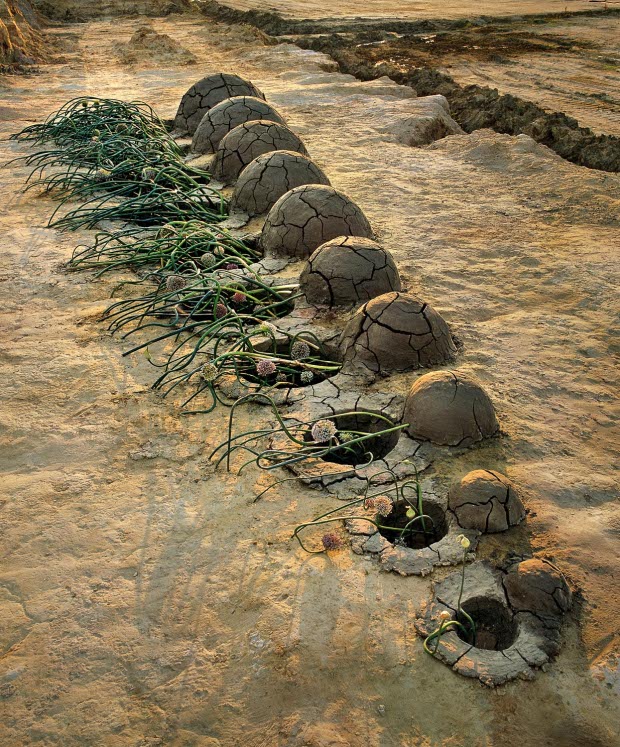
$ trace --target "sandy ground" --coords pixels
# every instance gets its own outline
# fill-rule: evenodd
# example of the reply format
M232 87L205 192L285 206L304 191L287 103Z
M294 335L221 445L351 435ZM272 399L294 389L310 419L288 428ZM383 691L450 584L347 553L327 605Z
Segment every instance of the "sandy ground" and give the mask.
M314 0L310 3L298 0L224 0L223 4L241 10L274 11L286 18L374 18L397 17L403 19L438 18L457 18L488 15L493 16L505 16L585 10L592 10L604 4L587 0L512 0L499 4L491 0L479 0L474 4L469 0L454 0L450 2L439 2L435 0L366 0L362 3L351 0L339 0L332 2L325 0ZM612 8L616 3L612 1L606 4Z
M439 747L613 747L619 745L618 596L620 509L617 502L618 428L617 248L620 177L573 166L532 141L484 132L448 138L424 150L392 143L389 131L411 112L409 100L368 94L367 87L323 70L323 60L290 46L260 47L251 32L230 29L174 16L153 24L198 56L199 66L180 68L154 58L134 68L120 65L113 50L129 38L140 22L92 23L69 29L67 61L32 77L3 81L2 138L79 94L141 98L172 117L182 92L203 73L224 69L251 77L287 118L334 184L359 202L397 261L408 288L441 310L465 345L458 367L481 378L497 405L504 437L455 459L446 454L433 467L446 480L477 466L502 469L523 488L529 513L526 530L483 542L481 556L496 557L507 544L553 559L567 573L581 600L565 630L565 644L559 659L532 683L516 682L495 692L462 678L424 654L411 624L416 607L429 595L429 579L395 577L346 549L328 556L306 556L289 540L293 525L333 505L333 499L291 485L252 505L250 500L269 479L250 469L240 478L213 471L206 454L220 439L228 412L187 420L147 390L155 375L144 358L121 359L126 344L110 339L96 321L115 283L58 271L76 243L90 240L88 232L61 235L44 227L53 203L21 190L27 170L17 165L1 172L3 391L1 434L3 546L0 569L0 745L231 747ZM412 377L400 376L383 385L404 392ZM2 141L2 163L24 150ZM246 419L267 417L255 410Z
M565 21L556 21L534 26L526 24L515 26L516 32L522 29L539 34L551 34L592 44L592 48L577 49L556 54L527 54L513 57L503 64L472 59L454 60L447 66L440 64L439 68L450 75L460 84L475 84L496 88L502 93L509 93L534 102L550 111L564 112L577 119L582 126L588 127L601 134L620 135L620 19L611 17L603 18L576 17Z

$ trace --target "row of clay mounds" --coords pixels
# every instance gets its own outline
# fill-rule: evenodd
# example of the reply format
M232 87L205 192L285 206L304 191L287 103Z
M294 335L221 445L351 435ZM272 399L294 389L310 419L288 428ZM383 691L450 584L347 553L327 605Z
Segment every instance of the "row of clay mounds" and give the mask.
M174 122L174 131L177 136L188 135L194 135L202 119L208 111L221 102L232 97L249 96L264 100L264 94L250 82L234 74L218 73L203 78L189 88L182 98Z
M277 111L263 100L252 96L236 96L225 100L215 106L205 114L195 132L193 137L191 149L195 154L208 154L216 152L223 137L233 129L246 122L257 120L265 120L285 124L284 120Z
M244 169L259 156L276 151L290 151L308 156L305 146L298 136L285 126L279 123L266 120L252 120L234 128L224 136L220 142L211 170L214 177L225 184L233 183Z
M449 494L449 507L455 515L460 525L464 528L474 529L488 533L502 532L520 523L525 517L525 509L513 483L505 476L497 472L488 470L474 470L463 477L461 481L452 487Z
M340 236L360 236L368 238L374 238L369 222L359 207L344 194L331 187L320 185L305 185L290 190L278 200L268 214L260 240L261 247L267 256L271 258L307 259L319 246L330 240Z
M498 434L499 426L494 407L489 397L478 382L463 374L450 371L438 371L423 375L417 379L411 387L406 399L403 420L410 425L406 430L412 438L431 442L439 445L460 446L464 447Z
M453 360L456 355L456 349L447 323L432 307L407 293L391 292L374 298L359 308L344 329L340 342L345 368L365 368L377 374L400 372L444 364Z
M287 150L278 150L258 156L242 171L234 190L229 206L230 214L243 213L251 217L267 213L283 195L296 187L311 184L319 184L329 186L330 182L324 172L309 158L301 152L293 152L294 148Z
M308 303L315 305L342 306L357 304L367 301L388 292L401 290L401 282L398 270L391 254L376 243L369 239L355 236L341 236L318 247L310 257L300 277L300 288Z

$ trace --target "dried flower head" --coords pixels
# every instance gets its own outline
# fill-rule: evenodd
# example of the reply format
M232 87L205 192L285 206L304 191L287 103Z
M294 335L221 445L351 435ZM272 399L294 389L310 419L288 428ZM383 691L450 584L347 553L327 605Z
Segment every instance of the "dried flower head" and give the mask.
M217 377L218 373L218 369L212 362L207 362L202 365L200 372L200 375L203 380L207 382L211 382Z
M98 168L94 173L93 178L95 182L104 182L109 179L111 175L111 171L107 169L103 168Z
M157 234L157 238L164 238L176 236L177 232L176 227L171 224L164 224L159 230Z
M457 537L457 538L461 545L466 551L470 548L471 544L470 540L462 534Z
M304 370L300 375L300 379L302 383L306 384L310 384L314 380L315 376L313 372L309 370Z
M218 246L214 248L214 254L217 256L221 257L225 255L225 251L223 247L219 246Z
M156 178L158 173L157 170L151 167L146 167L142 169L141 176L144 181L154 181Z
M233 263L227 263L223 268L230 271L239 269L239 267L237 264Z
M169 275L166 279L166 290L169 292L177 292L187 287L187 279L182 276L178 275Z
M258 326L258 331L264 334L271 335L276 335L277 329L274 325L269 322L263 322Z
M291 347L291 356L293 360L297 360L299 361L309 357L311 353L311 349L307 342L300 340L296 340Z
M233 294L232 298L232 302L238 304L242 303L246 300L246 296L243 292L238 291Z
M220 319L224 317L228 314L228 310L227 306L223 303L218 303L215 308L215 318Z
M274 361L269 359L264 359L257 362L256 366L256 370L260 377L265 377L273 374L277 372L277 367Z
M314 423L311 430L312 437L315 443L325 443L330 441L337 433L337 428L333 421L325 418Z
M367 508L374 510L381 516L385 517L389 516L393 509L393 501L388 495L381 495L369 499L366 503Z
M336 533L332 532L328 532L322 536L322 543L326 551L327 550L333 550L338 549L342 546L342 542L340 538Z
M339 439L341 443L346 443L351 441L355 439L356 437L357 436L353 433L348 431L344 431L339 433Z
M122 122L116 125L115 131L120 134L128 131L128 125Z
M206 252L201 256L199 260L203 267L208 268L213 267L217 263L217 259L215 255L211 252Z
M451 613L446 610L444 610L439 614L439 619L442 621L446 621L452 619L452 617Z
M282 382L286 382L288 381L287 374L283 372L279 372L276 377L276 381L282 383Z

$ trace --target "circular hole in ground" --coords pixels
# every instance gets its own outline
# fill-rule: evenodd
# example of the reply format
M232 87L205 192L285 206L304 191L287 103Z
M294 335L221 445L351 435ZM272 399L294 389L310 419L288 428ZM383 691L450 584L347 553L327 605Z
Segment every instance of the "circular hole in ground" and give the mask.
M375 519L380 526L379 532L390 542L400 544L413 549L419 549L430 546L443 538L449 531L444 508L431 501L422 501L422 513L430 519L417 519L412 524L412 518L407 516L407 512L412 506L408 503L402 500L395 503L392 512L386 517L379 516Z
M371 457L375 460L384 458L393 450L398 442L400 431L394 431L386 434L381 432L397 425L375 414L353 413L340 415L328 415L323 419L330 420L336 425L337 431L333 446L341 446L321 457L325 461L332 463L355 466L364 464L370 461ZM378 434L352 445L344 447L350 441L361 436L374 433ZM310 430L304 436L305 441L309 442L313 440ZM328 444L318 444L326 447Z
M518 625L509 609L499 601L483 597L478 597L467 601L461 605L463 610L473 619L475 626L475 635L474 646L479 649L502 651L510 647L515 641L518 631ZM457 633L460 639L472 644L472 638L462 628L457 628ZM464 615L460 614L457 618L469 631L469 624Z
M306 342L310 348L310 356L291 363L285 362L276 362L277 371L261 376L257 373L255 361L248 359L247 363L242 363L239 368L240 378L252 384L260 384L264 386L272 386L276 384L283 388L287 387L294 388L316 385L337 374L340 369L340 363L334 360L325 350L321 350L314 341L306 341L301 338L297 338L296 342ZM264 341L254 345L254 350L271 355L275 358L291 358L291 347L296 343L289 340L275 342L269 338ZM337 367L330 370L316 370L323 365L336 365Z

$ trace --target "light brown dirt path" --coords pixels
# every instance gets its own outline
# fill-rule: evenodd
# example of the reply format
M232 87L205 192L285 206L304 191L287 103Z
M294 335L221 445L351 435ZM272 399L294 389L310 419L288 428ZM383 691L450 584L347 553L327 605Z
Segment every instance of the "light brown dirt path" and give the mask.
M200 57L191 73L158 62L131 70L114 62L113 48L132 34L135 22L74 26L77 53L65 64L6 84L2 136L40 117L79 93L144 99L170 117L182 92L203 73L226 68L253 78L286 117L335 184L359 201L398 262L409 288L442 311L466 346L458 367L480 376L497 404L505 435L501 441L436 466L448 478L475 466L501 467L525 489L533 549L558 561L586 598L579 622L567 626L565 648L557 661L533 683L516 682L495 693L457 676L423 653L412 624L414 609L429 591L429 579L397 578L345 550L329 556L305 556L289 539L294 524L334 505L326 496L288 486L252 506L251 499L270 479L249 469L240 480L212 470L207 451L222 438L227 412L186 421L147 390L155 375L143 357L120 359L126 344L109 339L94 318L106 304L114 283L56 271L86 233L60 235L44 227L53 204L21 190L27 170L19 165L2 171L2 460L0 595L0 745L232 747L425 746L527 747L617 744L618 701L612 657L620 607L613 579L618 572L617 437L617 346L612 317L617 308L618 177L573 167L529 140L484 133L447 139L430 149L416 150L389 141L388 129L409 112L407 101L343 87L343 79L325 75L315 57L288 47L260 48L251 34L186 19L172 18L154 24ZM2 141L2 163L23 150ZM404 390L411 377L391 379L390 388ZM493 555L497 542L487 542L482 554ZM244 422L267 417L253 410ZM601 657L591 672L587 660Z

